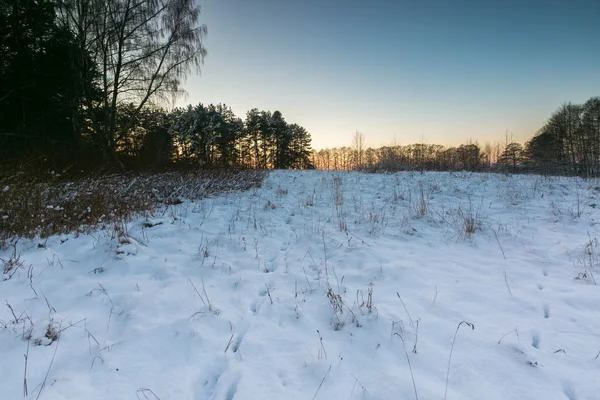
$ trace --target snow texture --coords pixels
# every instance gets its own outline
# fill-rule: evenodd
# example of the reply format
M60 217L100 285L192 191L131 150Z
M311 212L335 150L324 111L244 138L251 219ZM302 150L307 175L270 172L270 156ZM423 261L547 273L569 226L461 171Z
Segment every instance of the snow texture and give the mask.
M0 285L0 399L23 399L25 366L28 397L48 400L77 399L243 400L248 399L404 399L571 400L600 399L600 288L594 283L600 276L597 267L600 182L579 179L463 173L404 173L384 175L326 171L288 172L271 172L260 189L230 193L169 207L120 227L107 227L92 233L21 241L0 251L0 265L13 270Z

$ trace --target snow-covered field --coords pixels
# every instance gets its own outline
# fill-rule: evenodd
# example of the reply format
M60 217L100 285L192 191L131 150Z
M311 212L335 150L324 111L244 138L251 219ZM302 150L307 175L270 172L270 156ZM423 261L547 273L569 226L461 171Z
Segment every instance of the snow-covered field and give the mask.
M600 399L600 290L593 277L600 259L599 230L600 182L574 179L458 173L404 173L388 175L312 171L308 172L272 172L259 190L228 194L173 206L127 224L86 234L52 237L48 240L20 240L15 248L0 250L0 267L12 257L14 268L0 284L0 399L23 399L25 375L28 397L47 400L78 399L242 400L247 399L516 399Z

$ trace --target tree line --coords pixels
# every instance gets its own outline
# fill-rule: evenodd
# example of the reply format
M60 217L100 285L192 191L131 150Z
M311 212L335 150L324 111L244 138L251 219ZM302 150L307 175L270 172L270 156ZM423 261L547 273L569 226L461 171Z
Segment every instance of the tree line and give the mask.
M351 146L313 151L312 156L312 161L316 168L328 170L345 170L384 171L417 170L454 171L458 170L479 171L489 171L495 163L491 161L493 158L492 154L485 153L479 145L475 143L465 144L458 147L445 147L441 145L416 143L409 145L389 145L376 148L367 147L361 153Z
M310 162L311 146L311 137L307 130L300 125L287 123L281 112L260 111L256 108L247 112L245 120L236 117L231 108L222 104L205 106L201 105L174 110L170 116L172 122L169 133L176 150L174 158L178 161L192 160L203 165L224 167L239 166L262 169L302 169L313 168Z
M593 97L582 105L569 103L564 104L553 113L547 122L532 139L527 142L524 157L536 170L549 174L558 174L577 175L585 177L594 177L600 175L600 97Z
M515 142L507 135L504 142L486 143L482 146L476 142L470 142L456 147L419 143L407 145L392 144L375 148L367 147L364 135L358 131L353 137L351 145L338 148L324 149L312 152L312 163L317 169L383 171L416 170L456 171L460 170L521 173L537 173L549 175L575 175L585 177L595 177L600 175L600 97L593 97L582 105L567 103L558 108L532 138L523 145Z
M454 171L464 170L471 171L490 171L496 168L509 168L512 162L510 149L520 145L509 141L504 147L499 142L493 143L487 142L483 147L476 142L471 142L455 147L446 147L441 145L420 143L405 145L395 143L377 148L367 147L365 136L357 131L353 138L351 146L313 151L312 160L316 168L328 170L340 169L344 170L385 171L415 170Z
M202 41L208 30L199 23L200 9L193 0L0 0L0 161L19 163L38 160L57 165L86 164L91 167L106 164L163 167L179 163L211 167L310 168L311 136L302 126L287 123L280 112L250 110L243 121L226 104L189 106L185 108L165 109L183 94L183 84L190 73L198 71L207 53Z

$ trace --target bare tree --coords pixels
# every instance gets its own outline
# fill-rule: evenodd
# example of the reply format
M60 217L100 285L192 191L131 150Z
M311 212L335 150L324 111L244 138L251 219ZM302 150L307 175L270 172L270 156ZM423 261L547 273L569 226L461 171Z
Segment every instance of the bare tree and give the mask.
M487 141L486 141L484 145L484 153L486 156L486 168L488 169L492 166L495 161L493 158L493 153L492 146L491 142Z
M59 16L63 24L73 32L82 49L86 49L95 57L90 61L99 72L98 89L84 88L87 109L90 113L95 133L100 137L100 142L109 153L114 151L117 136L127 131L133 124L144 106L173 100L183 93L181 85L192 69L198 70L206 54L202 41L207 29L204 25L199 25L200 9L193 0L62 0L59 6ZM129 122L117 125L117 108L125 104L134 104L134 110L130 115Z
M366 145L365 135L357 130L353 136L352 143L352 150L354 157L354 168L359 169L363 166L363 162Z

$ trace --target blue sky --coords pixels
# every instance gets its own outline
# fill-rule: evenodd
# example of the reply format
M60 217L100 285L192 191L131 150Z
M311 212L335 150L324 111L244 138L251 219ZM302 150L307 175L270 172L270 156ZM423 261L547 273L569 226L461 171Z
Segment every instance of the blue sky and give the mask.
M600 94L600 0L507 0L485 1L459 0L362 0L201 0L202 21L209 28L205 43L208 53L200 76L192 76L185 85L189 95L178 104L226 102L242 119L249 108L280 110L289 122L300 123L312 133L314 148L349 145L355 129L363 132L370 146L386 145L395 139L403 144L419 142L454 145L470 140L503 142L506 129L521 143L531 137L557 107L567 101L579 103Z

